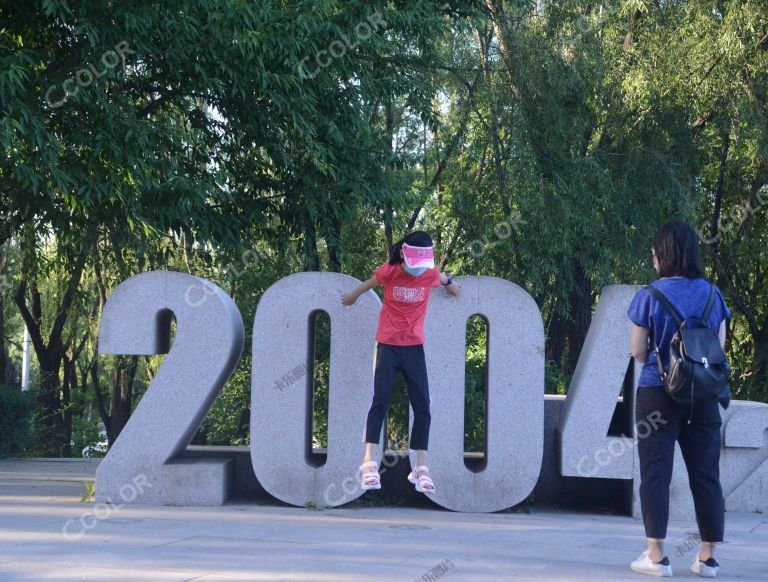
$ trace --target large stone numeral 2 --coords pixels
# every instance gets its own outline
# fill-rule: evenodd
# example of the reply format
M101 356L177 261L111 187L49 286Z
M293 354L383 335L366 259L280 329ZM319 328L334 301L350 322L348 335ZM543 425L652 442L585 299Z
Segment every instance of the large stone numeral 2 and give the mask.
M104 309L99 331L99 352L105 354L168 355L122 432L98 467L96 474L98 500L116 503L139 503L153 505L221 505L227 497L232 470L231 460L178 459L179 455L191 439L242 355L244 328L238 308L221 289L208 281L182 273L157 271L139 274L121 283L111 295ZM176 334L171 348L171 316L176 319Z

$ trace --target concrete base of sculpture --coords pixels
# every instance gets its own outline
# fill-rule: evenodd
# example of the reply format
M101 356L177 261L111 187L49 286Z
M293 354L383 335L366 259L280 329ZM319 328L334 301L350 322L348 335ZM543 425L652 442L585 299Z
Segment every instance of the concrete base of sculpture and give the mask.
M172 472L190 461L200 463L200 479L190 480L180 474L167 480L173 486L158 486L149 479L149 487L141 474L115 475L117 480L111 489L119 493L110 500L115 503L130 503L134 488L143 488L142 505L220 505L229 499L266 499L271 497L254 476L249 447L188 446L180 460L167 465L165 470ZM564 409L565 396L547 395L544 399L544 453L536 487L522 505L555 506L574 509L607 511L641 517L638 495L639 473L634 480L570 477L560 475L557 428ZM768 446L723 448L721 460L721 474L727 511L768 513ZM381 468L383 495L413 503L433 504L428 497L417 492L405 478L411 468L407 451L386 451ZM688 519L695 514L684 463L677 448L671 490L670 519ZM768 405L743 401L734 401L724 415L724 436L728 431L729 423L754 422L768 413ZM463 460L468 469L477 469L484 461L481 453L466 453ZM203 493L208 489L199 485L211 481L222 482L223 486L212 495ZM623 403L619 400L616 417L623 417ZM325 449L316 449L315 454L322 460ZM436 466L440 460L434 456L430 462ZM739 443L755 445L754 440Z
M231 496L235 474L234 470L235 460L230 458L207 459L203 462L183 456L163 465L161 469L154 467L137 467L128 472L121 472L114 469L98 479L97 494L97 501L119 505L135 503L150 505L214 506L221 505Z
M559 506L575 509L597 508L619 514L629 514L631 507L631 482L612 479L587 479L562 477L559 473L555 442L556 438L556 429L565 398L557 395L546 395L544 399L544 454L537 482L532 492L520 505ZM246 447L189 446L184 454L185 458L210 459L231 459L235 465L230 498L241 500L250 499L264 500L271 497L255 476L250 459L250 449ZM387 451L384 455L380 468L382 488L379 493L388 498L397 499L410 504L421 503L428 505L435 505L429 497L415 491L413 485L405 479L411 468L408 451ZM463 463L468 470L479 470L485 461L482 453L465 453ZM321 461L326 453L326 449L316 449L315 453ZM433 455L430 464L437 466L440 460ZM362 445L358 453L362 459Z
M544 454L540 472L534 491L521 505L544 506L557 506L570 509L597 510L640 517L637 491L639 476L634 480L570 477L560 475L557 448L557 427L564 409L565 396L547 395L544 400ZM723 449L721 471L727 511L768 513L768 492L766 476L768 469L768 448ZM231 459L234 466L230 494L235 499L265 498L269 495L258 482L250 462L250 453L248 447L220 447L190 446L185 453L187 458ZM428 497L417 492L405 478L410 469L407 451L387 451L382 464L382 492L385 496L412 502L422 501L426 504L431 504ZM670 519L690 519L694 514L692 499L682 459L676 458L675 474L671 490ZM730 420L742 416L748 421L754 414L768 414L768 405L752 402L734 401L725 415L725 428ZM482 455L478 453L467 453L463 462L471 469L483 463ZM623 403L619 401L616 417L623 417ZM434 457L431 462L436 465L440 460ZM319 448L316 453L323 455L325 451Z

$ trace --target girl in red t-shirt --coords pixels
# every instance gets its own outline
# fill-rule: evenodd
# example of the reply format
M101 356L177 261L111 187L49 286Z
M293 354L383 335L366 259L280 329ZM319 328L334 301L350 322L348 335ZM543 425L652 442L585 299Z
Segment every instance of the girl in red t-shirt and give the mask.
M367 417L364 436L365 458L360 467L362 489L381 489L377 464L374 460L376 446L379 442L384 419L390 403L396 373L400 371L406 380L410 404L415 415L409 443L410 449L417 451L417 465L407 477L419 492L434 493L435 488L426 463L430 422L430 401L424 349L424 321L431 288L443 284L450 295L458 296L462 288L453 281L450 275L441 274L435 266L432 239L426 232L418 231L410 234L393 246L389 261L373 271L374 275L351 292L342 296L341 301L344 306L353 305L361 295L379 285L384 285L384 302L380 315L376 337L377 345L373 398Z

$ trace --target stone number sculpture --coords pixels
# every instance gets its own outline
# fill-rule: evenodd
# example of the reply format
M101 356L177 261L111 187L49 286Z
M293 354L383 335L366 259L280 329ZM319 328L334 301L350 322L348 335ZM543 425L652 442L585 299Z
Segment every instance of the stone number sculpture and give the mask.
M251 417L251 458L257 479L272 496L291 504L341 505L362 495L355 473L360 460L363 425L372 393L374 337L381 301L371 290L352 307L341 307L339 297L360 282L343 274L311 272L289 276L270 287L259 302L253 325ZM491 277L465 277L461 299L448 300L440 291L432 296L426 322L426 349L433 414L430 447L433 474L439 486L432 499L444 507L458 511L496 512L525 500L538 480L543 456L544 395L544 332L540 311L530 295L512 282ZM245 331L240 313L226 293L208 281L182 273L158 271L139 274L118 285L105 306L100 329L100 354L169 354L120 435L96 471L98 501L163 505L218 505L225 501L232 477L232 460L179 458L240 359ZM633 435L606 436L627 371L630 324L624 314L637 286L617 285L604 289L571 385L558 429L560 468L563 476L638 480ZM725 478L735 506L745 511L763 507L768 486L768 451L764 439L768 421L767 405L734 402L724 424L726 464L731 470ZM487 446L484 467L476 472L464 464L464 384L466 322L473 314L483 316L488 323ZM310 390L312 320L317 311L327 312L331 325L327 458L322 464L311 454L312 408ZM123 495L139 478L143 485L140 495ZM680 505L686 507L686 493L672 487ZM172 322L175 318L175 336L171 346Z

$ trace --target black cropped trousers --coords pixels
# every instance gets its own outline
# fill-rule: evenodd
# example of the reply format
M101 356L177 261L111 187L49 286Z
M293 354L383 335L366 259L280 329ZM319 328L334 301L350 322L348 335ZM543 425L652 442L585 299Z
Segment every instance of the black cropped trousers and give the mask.
M640 495L642 514L647 538L666 539L669 516L669 491L672 477L675 443L679 442L686 468L693 497L696 517L702 542L722 542L724 534L724 499L720 479L719 465L721 446L721 420L718 401L697 402L692 406L679 404L670 397L663 387L638 388L636 412L637 433L641 480Z
M429 390L424 348L421 344L417 345L401 346L379 343L377 347L374 377L374 392L365 427L365 443L379 443L384 419L390 405L395 378L398 372L402 373L406 381L409 399L414 415L409 444L409 448L415 450L427 450L431 418Z

